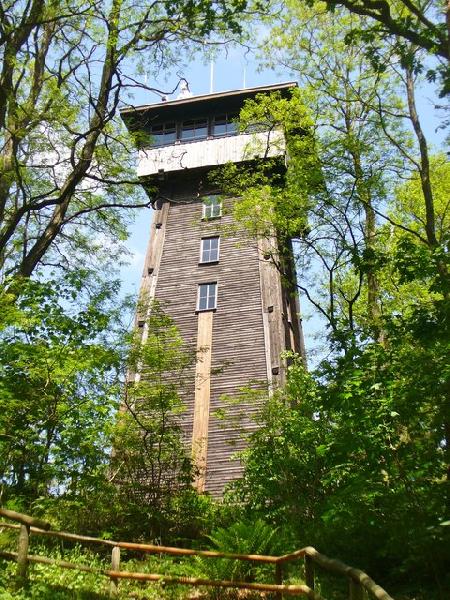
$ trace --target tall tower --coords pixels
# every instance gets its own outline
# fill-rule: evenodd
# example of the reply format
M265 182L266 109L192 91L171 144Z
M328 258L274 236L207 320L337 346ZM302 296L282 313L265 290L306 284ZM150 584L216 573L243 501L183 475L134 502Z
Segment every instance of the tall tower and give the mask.
M304 354L297 296L289 281L294 279L294 268L282 275L270 259L266 240L253 241L231 228L233 198L223 198L208 182L208 171L228 162L252 164L258 153L251 141L259 135L264 143L264 156L278 156L283 164L285 153L280 132L238 133L235 121L246 99L277 90L285 94L296 84L282 84L192 97L186 92L176 100L124 109L121 114L128 128L142 140L139 152L138 175L152 199L155 208L142 279L141 292L162 302L186 341L196 346L200 356L192 372L192 385L183 398L186 408L183 418L183 429L187 445L191 445L194 458L200 474L196 482L197 489L219 497L226 483L240 476L242 466L232 456L243 447L242 428L249 433L255 426L252 416L259 407L241 402L231 403L224 401L224 395L239 397L239 390L250 383L255 386L276 387L284 380L285 364L280 355L286 348ZM145 320L138 317L138 327L142 327L145 336Z

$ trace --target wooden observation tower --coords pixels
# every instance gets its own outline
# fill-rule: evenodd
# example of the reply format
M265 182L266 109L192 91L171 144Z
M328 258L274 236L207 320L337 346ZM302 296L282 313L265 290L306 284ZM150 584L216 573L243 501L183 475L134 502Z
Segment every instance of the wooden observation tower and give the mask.
M259 136L265 151L258 156L280 157L280 163L284 164L285 148L280 132L238 133L235 121L246 99L274 91L289 93L295 82L248 89L197 96L186 95L175 100L124 109L121 115L128 129L142 138L139 153L138 175L153 200L154 212L149 244L144 267L141 291L149 297L158 299L174 320L184 339L201 351L192 372L192 385L183 398L186 408L182 423L187 445L191 444L194 458L200 472L196 485L198 490L220 496L226 483L240 476L242 466L232 456L243 447L242 430L251 431L255 426L252 416L259 407L239 402L230 405L222 399L225 394L239 398L239 389L251 383L256 386L275 387L284 381L285 362L279 355L288 349L304 354L297 295L293 290L294 269L282 275L268 257L267 240L252 241L231 228L233 199L224 197L208 183L208 171L228 162L251 164L258 155L254 142ZM137 319L145 334L146 321ZM221 411L226 417L217 418Z

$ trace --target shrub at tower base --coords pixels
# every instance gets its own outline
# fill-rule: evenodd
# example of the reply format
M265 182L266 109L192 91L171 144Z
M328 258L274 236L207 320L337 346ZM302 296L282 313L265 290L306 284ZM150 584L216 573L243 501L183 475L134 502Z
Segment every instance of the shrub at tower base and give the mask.
M54 280L24 281L13 299L4 293L0 329L0 502L4 506L48 519L54 527L82 534L127 539L161 539L172 542L179 536L195 537L209 518L210 502L196 495L191 485L193 475L190 461L183 449L176 419L184 410L178 395L183 385L184 371L194 358L185 348L171 320L157 307L153 308L148 339L144 344L127 333L126 317L130 315L129 306L111 300L117 292L117 282L99 283L96 276L81 270ZM127 384L124 395L123 372L136 370L138 363L145 375L141 383Z
M411 582L411 590L420 591L444 589L450 558L449 490L445 419L448 414L448 388L447 333L442 331L438 314L419 313L407 323L398 318L385 325L390 337L387 344L372 343L322 366L316 373L307 374L299 360L290 367L286 389L268 399L259 420L260 428L251 436L249 449L242 455L246 466L244 476L231 493L232 499L244 504L249 515L259 516L284 529L295 547L311 544L325 552L367 571L382 585L401 588Z
M130 346L128 356L128 380L125 385L124 405L119 413L113 439L113 449L110 468L111 474L110 480L115 485L119 504L127 508L120 517L122 534L147 539L174 539L178 537L195 536L198 532L198 516L207 512L208 501L198 497L193 488L194 468L183 441L180 424L185 408L180 396L188 383L196 356L183 340L172 319L165 313L157 302L152 302L150 306L138 307L148 315L144 337L140 328L136 332Z

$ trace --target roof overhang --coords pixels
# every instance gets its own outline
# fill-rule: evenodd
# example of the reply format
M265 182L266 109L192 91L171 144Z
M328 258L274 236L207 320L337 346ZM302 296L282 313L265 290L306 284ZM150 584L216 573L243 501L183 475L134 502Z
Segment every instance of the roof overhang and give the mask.
M289 91L297 87L297 82L288 82L209 94L160 102L153 104L127 107L120 110L121 117L130 131L138 131L146 127L151 123L185 120L223 111L235 113L239 112L243 105L245 100L253 98L258 94L279 91L286 96Z

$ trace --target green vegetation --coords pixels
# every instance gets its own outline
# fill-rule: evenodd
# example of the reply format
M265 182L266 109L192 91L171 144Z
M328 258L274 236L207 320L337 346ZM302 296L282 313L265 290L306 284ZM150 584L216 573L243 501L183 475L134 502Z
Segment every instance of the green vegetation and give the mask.
M30 567L30 585L28 589L16 591L8 584L14 576L15 563L0 562L2 569L0 573L0 600L23 600L28 599L51 600L103 600L109 598L109 579L101 575L62 569L56 566L35 564ZM172 586L168 588L159 583L141 584L130 581L121 581L117 599L131 598L175 600L185 597L186 589L179 586ZM62 552L56 549L51 550L47 547L33 548L34 553L49 555L53 558L65 560L93 568L104 569L108 568L108 558L76 547ZM155 557L144 560L128 559L125 564L126 570L153 573L179 574L179 566L172 561Z
M111 539L141 540L234 552L284 553L309 544L366 571L398 599L443 600L449 587L450 544L449 223L450 170L447 158L426 138L415 98L425 78L437 81L441 92L448 88L448 44L443 5L436 3L290 0L282 4L240 1L158 2L149 6L128 1L59 3L37 0L0 6L0 304L0 505L49 519L55 528ZM240 116L240 128L282 130L290 157L286 168L278 160L255 161L250 169L230 164L214 175L225 193L240 196L234 207L236 226L250 238L263 237L280 245L267 255L281 270L292 239L303 307L322 320L320 345L308 371L296 355L284 356L288 369L286 387L263 399L257 426L242 456L244 477L229 488L223 504L193 493L195 470L183 446L180 428L187 371L196 358L161 306L144 306L146 339L129 334L133 302L121 300L112 264L121 262L130 209L146 205L133 174L132 139L123 135L116 110L143 72L152 75L177 63L178 56L196 51L205 36L233 34L246 41L256 29L261 63L276 69L281 64L297 75L301 85L291 96L263 96L247 103ZM13 563L0 560L0 599L105 598L109 582L101 576L33 565L29 589L13 591ZM124 568L167 574L267 581L274 575L268 569L222 560L151 558L129 553L123 556ZM97 567L108 567L110 553L34 539L31 551ZM187 598L184 587L120 583L120 598ZM326 577L320 579L323 595L337 600L347 593ZM15 550L16 534L1 532L0 550ZM286 569L287 581L300 582L303 574L298 566ZM205 598L241 597L212 591L201 591ZM263 28L254 27L254 18L263 11ZM132 378L135 371L146 372L143 380Z

